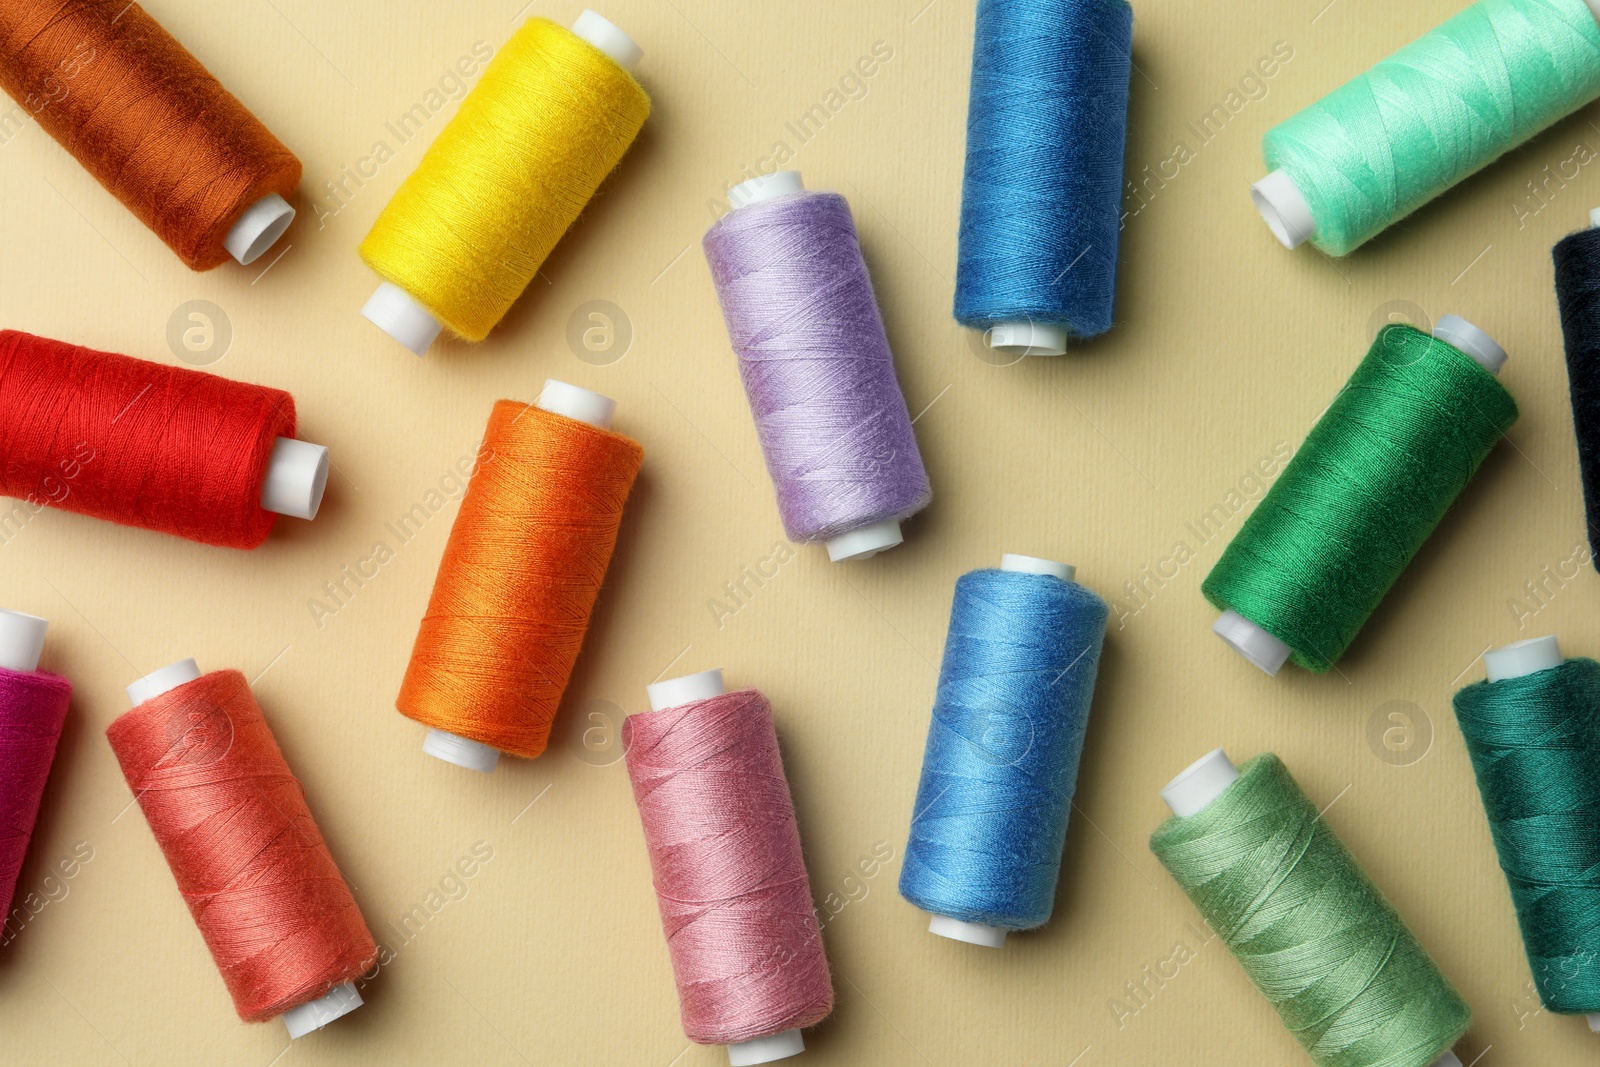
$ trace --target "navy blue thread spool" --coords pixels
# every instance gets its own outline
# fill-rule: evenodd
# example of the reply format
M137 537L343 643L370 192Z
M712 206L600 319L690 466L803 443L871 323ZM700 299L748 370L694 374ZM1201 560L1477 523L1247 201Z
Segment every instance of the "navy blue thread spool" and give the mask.
M1553 247L1555 282L1564 338L1570 395L1585 503L1586 524L1593 565L1600 571L1600 559L1594 559L1595 546L1600 544L1600 207L1591 212L1591 228L1568 235Z
M1132 10L1125 0L980 0L976 16L954 315L965 326L984 329L990 348L1017 355L1063 355L1068 339L1093 337L1111 328L1113 317L1132 46Z
M1000 569L965 573L956 584L949 629L899 888L906 900L931 913L930 932L985 947L1001 948L1008 931L1036 928L1050 917L1098 664L1109 612L1103 599L1074 581L1073 567L1048 560L1005 554Z

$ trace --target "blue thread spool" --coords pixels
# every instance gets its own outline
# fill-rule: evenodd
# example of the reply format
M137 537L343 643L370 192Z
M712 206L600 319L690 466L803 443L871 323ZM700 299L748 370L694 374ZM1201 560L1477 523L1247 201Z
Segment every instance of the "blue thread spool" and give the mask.
M1071 565L1006 553L998 570L979 570L963 575L956 583L949 630L899 889L905 899L931 913L930 932L985 947L1001 948L1008 931L1036 928L1050 917L1108 611L1104 600L1075 581Z
M990 348L1017 355L1063 355L1068 338L1094 337L1112 326L1121 207L1132 40L1132 8L1123 0L980 0L976 17L954 314L964 326L985 329Z

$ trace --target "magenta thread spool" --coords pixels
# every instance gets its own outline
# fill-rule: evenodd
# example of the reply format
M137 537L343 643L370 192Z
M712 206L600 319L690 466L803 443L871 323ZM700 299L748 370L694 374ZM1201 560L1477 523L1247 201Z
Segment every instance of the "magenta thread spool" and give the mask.
M44 618L0 609L0 902L10 905L27 852L70 701L71 685L65 678L38 669L48 623Z

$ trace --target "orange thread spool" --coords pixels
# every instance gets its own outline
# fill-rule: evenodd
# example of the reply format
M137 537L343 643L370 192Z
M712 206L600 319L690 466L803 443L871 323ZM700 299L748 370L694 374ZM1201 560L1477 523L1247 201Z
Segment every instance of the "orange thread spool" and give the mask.
M595 393L548 381L537 406L506 400L496 402L486 428L479 466L470 482L455 520L397 701L399 711L432 729L424 751L475 770L492 771L500 751L530 759L542 754L614 549L623 509L644 456L640 444L607 429L614 404Z
M263 204L267 214L245 223L239 261L250 262L275 241L294 214L284 202L274 212L266 198L292 196L302 174L300 161L191 54L139 6L126 0L0 0L0 86L192 269L205 271L226 261L231 253L225 242L246 213Z

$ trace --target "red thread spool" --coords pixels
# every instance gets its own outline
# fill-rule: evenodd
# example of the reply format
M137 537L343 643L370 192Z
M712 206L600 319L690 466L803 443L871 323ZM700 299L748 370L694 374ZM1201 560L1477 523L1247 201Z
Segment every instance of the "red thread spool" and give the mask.
M250 549L265 541L278 513L311 519L319 508L328 470L327 448L294 440L296 419L293 397L282 391L7 330L0 332L0 494L217 546Z
M301 164L290 151L142 8L125 0L0 0L0 86L192 269L207 270L233 258L246 265L262 255L288 227L295 213L286 201L301 180Z
M134 708L111 723L106 735L242 1018L249 1023L281 1016L293 1039L312 1031L362 1005L353 981L369 971L377 959L377 946L307 806L301 785L290 770L242 674L225 670L202 676L191 658L158 671L127 687Z
M0 910L10 905L35 824L58 741L64 725L72 687L66 679L37 669L48 623L42 618L0 609ZM8 928L0 938L1 945L15 933Z

